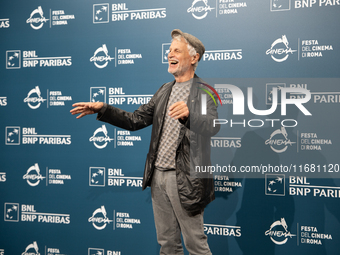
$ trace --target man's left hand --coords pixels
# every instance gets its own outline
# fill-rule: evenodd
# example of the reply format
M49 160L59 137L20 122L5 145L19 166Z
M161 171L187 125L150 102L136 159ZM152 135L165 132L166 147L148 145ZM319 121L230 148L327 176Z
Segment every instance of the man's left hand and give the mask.
M179 101L170 106L169 109L170 110L169 114L171 118L178 119L186 120L188 118L189 114L189 110L185 102L181 101Z

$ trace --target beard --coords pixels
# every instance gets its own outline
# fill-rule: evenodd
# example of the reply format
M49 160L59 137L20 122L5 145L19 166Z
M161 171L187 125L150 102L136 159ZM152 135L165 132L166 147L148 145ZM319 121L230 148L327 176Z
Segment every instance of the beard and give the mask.
M169 65L168 72L176 77L180 76L187 72L189 70L190 66L184 66L179 63L178 63L176 68L174 69L173 70L170 63Z

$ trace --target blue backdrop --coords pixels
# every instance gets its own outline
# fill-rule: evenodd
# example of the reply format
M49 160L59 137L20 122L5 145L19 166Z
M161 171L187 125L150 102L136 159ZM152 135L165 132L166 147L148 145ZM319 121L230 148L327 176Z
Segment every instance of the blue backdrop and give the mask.
M92 116L78 120L69 113L72 104L81 101L101 101L131 111L148 101L161 85L174 79L167 71L167 55L171 39L170 32L177 28L197 36L205 45L206 51L197 69L197 74L215 88L223 103L218 107L221 130L212 140L212 176L215 180L216 200L205 209L205 230L213 254L339 254L340 227L339 134L339 118L340 90L339 86L340 46L339 26L340 4L337 0L270 0L262 1L234 0L139 1L109 2L93 0L25 1L12 0L0 2L0 78L1 149L0 182L0 254L95 255L158 254L150 190L141 191L142 175L150 138L150 128L134 132L128 132L98 121ZM245 110L237 113L237 106L243 105ZM235 88L242 92L237 95L231 89ZM274 109L269 113L262 113L268 109Z

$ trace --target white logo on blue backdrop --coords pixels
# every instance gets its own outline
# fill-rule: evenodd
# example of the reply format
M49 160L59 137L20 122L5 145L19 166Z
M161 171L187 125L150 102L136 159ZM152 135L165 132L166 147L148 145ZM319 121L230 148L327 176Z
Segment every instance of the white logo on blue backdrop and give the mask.
M38 246L36 241L32 242L34 243L28 245L25 250L26 251L21 254L23 255L40 255Z
M265 144L270 146L270 147L273 151L277 153L281 153L285 152L288 148L288 145L292 146L292 145L296 143L297 142L293 142L288 138L288 134L284 126L282 126L281 129L278 129L273 132L270 136L270 138L265 141Z
M291 5L290 1L292 0L271 0L270 5L270 10L273 11L286 11L290 10L290 3Z
M208 0L194 0L192 3L191 8L190 6L187 10L187 12L192 14L192 16L196 19L203 19L208 15L208 11L209 12L216 8L211 8L209 4L208 6Z
M105 253L104 249L94 248L89 248L88 251L88 255L104 255L104 251Z
M287 60L290 54L292 54L298 50L293 50L289 47L289 43L287 38L286 35L282 35L282 37L275 40L271 45L270 50L269 48L266 52L266 55L271 55L271 57L274 61L278 62L282 62Z
M26 173L23 177L23 179L27 180L27 183L31 186L37 186L40 182L42 180L46 178L41 175L39 165L36 163L28 169Z
M274 243L278 245L282 245L286 243L288 241L288 237L292 238L293 236L297 236L295 235L290 233L290 231L288 231L288 227L286 222L284 218L281 218L281 220L275 221L270 227L270 229L265 232L266 237L267 236L270 236L270 238L273 242Z
M106 127L107 126L103 125L99 128L94 131L93 136L89 138L89 141L93 143L96 148L101 149L105 148L107 146L108 142L110 142L115 139L113 139L108 136L108 132ZM105 134L103 135L105 136L98 136L96 135L101 133Z
M281 196L285 196L285 175L283 174L266 174L265 179L265 183L266 185L265 190L265 194L268 195Z
M95 186L104 187L105 185L105 167L90 167L89 172L89 186Z
M44 16L44 14L41 6L38 6L38 8L32 11L29 18L26 21L26 23L30 24L30 25L33 29L37 30L43 27L44 23L45 23L50 19L46 19Z
M108 53L108 50L106 44L103 44L102 47L100 47L95 51L93 56L90 58L90 62L93 62L96 67L99 68L105 68L108 64L108 62L114 59L113 57L112 59Z
M6 51L6 69L17 69L21 68L21 51L19 50L8 50L10 51Z
M103 4L94 4L93 7L93 23L108 23L109 21L109 4L107 3Z
M5 144L8 145L20 145L20 127L16 126L10 126L6 127L6 140Z
M90 102L106 102L106 87L91 87L90 90Z
M169 50L171 43L163 43L162 46L162 62L163 64L167 64L168 62L168 55L170 51L170 48Z
M107 213L105 208L106 207L102 206L101 207L95 210L92 215L93 216L88 219L88 222L91 222L95 229L96 228L97 230L101 230L103 229L111 222L113 222L113 220L111 220L107 217Z
M19 220L19 204L17 203L5 203L5 219L3 220L13 222L18 222Z
M42 103L47 100L41 97L41 92L38 85L34 89L30 90L27 96L24 100L24 102L28 104L28 106L32 109L36 109L40 107L41 103Z

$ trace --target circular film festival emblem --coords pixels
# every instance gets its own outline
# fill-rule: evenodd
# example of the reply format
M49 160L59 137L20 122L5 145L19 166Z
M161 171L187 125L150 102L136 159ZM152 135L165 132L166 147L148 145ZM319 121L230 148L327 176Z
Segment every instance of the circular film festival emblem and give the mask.
M41 7L42 6L38 6L38 8L31 12L30 16L26 21L26 23L29 23L32 28L36 30L40 29L44 24L44 23L48 21L50 19L46 19L43 15L43 11Z
M103 126L97 129L96 129L92 137L89 138L89 141L94 143L95 147L99 149L102 149L106 147L109 141L110 143L113 139L108 136L108 132L106 127L105 125L101 125ZM96 135L101 133L105 134L103 135L105 136L98 136Z
M204 19L208 14L208 12L216 8L211 8L208 4L208 0L194 0L192 3L191 8L190 6L187 10L188 13L191 13L194 18L199 19ZM201 3L202 1L203 3L203 4Z
M296 143L291 141L288 137L288 135L286 129L283 127L280 128L282 129L278 129L273 132L270 136L270 138L265 141L266 146L267 145L270 145L270 147L274 152L278 153L282 153L286 151L288 147L289 144L291 146Z
M278 62L282 62L288 59L289 55L289 54L293 54L297 50L293 50L289 47L289 43L287 38L286 35L281 36L283 37L277 39L271 44L271 48L266 51L266 55L271 55L271 57L274 61Z
M32 242L34 243L28 245L25 250L26 251L21 254L23 255L40 255L38 246L36 241Z
M97 230L101 230L105 228L112 220L109 220L108 216L107 218L107 213L105 208L106 207L102 206L101 207L95 210L92 215L88 220L88 222L91 222L95 229L96 228Z
M45 177L42 176L40 172L40 169L37 163L36 163L28 169L26 173L23 177L23 179L27 180L27 183L31 186L37 186L40 182L40 181L44 179Z
M293 236L297 236L292 234L288 231L288 227L286 222L284 218L281 218L281 220L275 221L270 227L270 229L265 232L266 237L267 236L270 236L270 238L274 243L278 245L282 245L286 243L288 241L288 237L292 238Z
M113 57L112 59L108 53L108 50L106 44L103 44L102 47L100 47L95 51L93 56L90 58L90 62L93 62L96 67L99 68L105 68L108 64L108 62L114 59Z
M41 92L38 86L37 85L34 89L30 90L27 96L24 100L24 102L28 104L28 105L31 109L35 109L39 108L42 102L46 101L46 99L43 99L41 96ZM34 96L35 95L37 96Z

